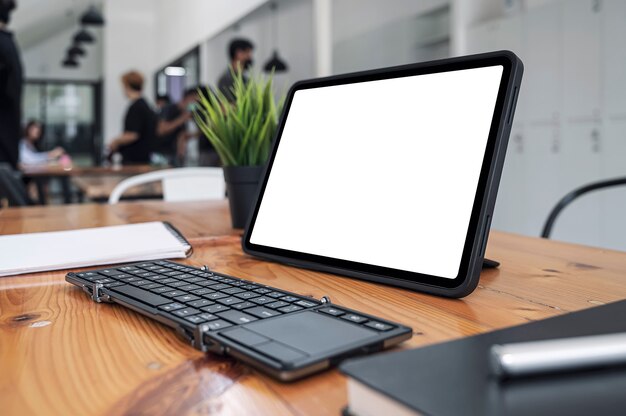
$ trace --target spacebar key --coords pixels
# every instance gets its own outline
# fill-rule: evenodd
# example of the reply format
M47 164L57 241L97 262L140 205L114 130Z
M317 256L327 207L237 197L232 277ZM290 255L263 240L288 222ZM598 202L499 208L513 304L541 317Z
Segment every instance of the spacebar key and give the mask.
M168 299L139 288L128 285L119 286L110 288L107 289L113 292L117 292L141 302L155 307L168 303L172 301Z

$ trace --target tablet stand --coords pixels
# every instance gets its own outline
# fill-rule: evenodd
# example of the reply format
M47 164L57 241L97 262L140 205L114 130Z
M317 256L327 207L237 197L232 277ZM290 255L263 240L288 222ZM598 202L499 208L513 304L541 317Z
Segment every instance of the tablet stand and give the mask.
M483 260L483 264L482 268L485 269L497 268L500 264L500 262L493 260L485 258Z

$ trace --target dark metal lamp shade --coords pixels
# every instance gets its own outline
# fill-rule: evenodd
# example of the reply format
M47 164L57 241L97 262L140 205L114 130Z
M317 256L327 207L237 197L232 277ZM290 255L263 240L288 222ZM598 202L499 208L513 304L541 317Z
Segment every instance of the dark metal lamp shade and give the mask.
M105 22L103 17L96 7L92 5L81 17L80 22L83 25L87 25L102 26Z
M92 43L96 40L95 39L92 34L91 34L85 29L83 28L77 32L74 36L73 39L75 43Z
M272 57L268 60L264 67L264 71L269 72L273 71L276 72L284 72L288 70L288 66L286 62L279 57L277 50L274 50Z
M79 63L77 62L73 56L67 56L62 62L62 66L68 68L77 68L79 65Z
M67 51L68 56L73 56L71 57L79 56L83 56L87 55L85 49L76 44L73 44Z

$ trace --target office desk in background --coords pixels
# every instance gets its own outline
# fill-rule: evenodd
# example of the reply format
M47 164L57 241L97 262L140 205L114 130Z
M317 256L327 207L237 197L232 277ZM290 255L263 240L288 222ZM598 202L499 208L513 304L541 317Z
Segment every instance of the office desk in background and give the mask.
M128 177L161 169L169 168L169 166L154 166L145 164L139 165L124 165L117 168L100 166L79 166L71 165L65 167L59 164L47 164L43 165L24 165L20 166L20 171L25 178L41 179L44 178L59 178L61 185L65 204L72 202L71 185L70 179L83 178L88 184L83 183L84 188L88 187L90 182L98 181L98 178L107 178L107 186L110 187L110 183L116 179L119 181ZM99 190L92 190L99 198L102 197L102 189L108 189L101 186ZM88 193L89 189L84 189L79 186L79 190L84 194Z
M117 185L128 177L120 176L78 176L72 177L71 181L78 190L79 194L79 200L86 198L92 201L102 202L106 202ZM152 182L133 187L124 192L123 199L151 199L162 198L162 186L161 182Z
M52 272L0 279L0 410L7 415L44 414L205 414L337 414L347 402L345 378L334 369L292 384L281 384L231 359L199 353L177 336L173 330L118 306L94 303L80 290L64 281L65 272ZM0 233L46 231L155 220L168 220L186 235L194 247L194 255L184 263L195 265L206 264L213 269L317 298L327 294L336 303L401 322L414 327L415 335L402 348L415 347L523 323L626 298L626 254L497 232L491 233L487 256L502 262L501 269L484 271L478 289L463 300L444 299L375 284L256 260L243 254L240 247L240 231L231 230L226 202L197 203L129 202L112 206L102 205L7 209L0 212Z

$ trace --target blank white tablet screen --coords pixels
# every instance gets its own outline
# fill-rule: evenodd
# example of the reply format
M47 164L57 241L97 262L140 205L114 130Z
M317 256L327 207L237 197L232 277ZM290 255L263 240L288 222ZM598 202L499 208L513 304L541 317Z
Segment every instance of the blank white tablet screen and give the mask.
M448 278L457 277L503 70L502 65L488 67L299 90L294 95L250 240L254 244Z

